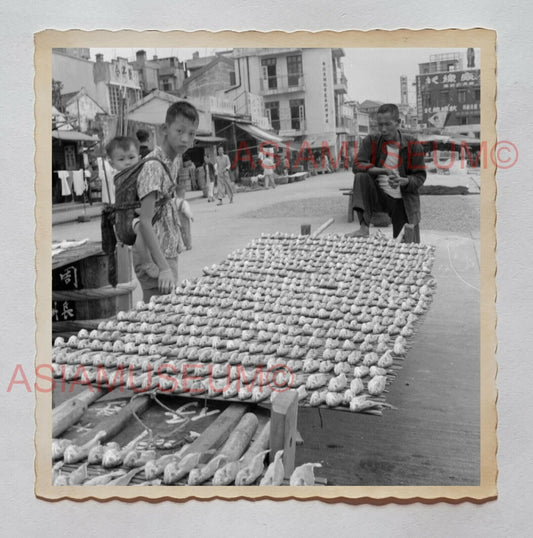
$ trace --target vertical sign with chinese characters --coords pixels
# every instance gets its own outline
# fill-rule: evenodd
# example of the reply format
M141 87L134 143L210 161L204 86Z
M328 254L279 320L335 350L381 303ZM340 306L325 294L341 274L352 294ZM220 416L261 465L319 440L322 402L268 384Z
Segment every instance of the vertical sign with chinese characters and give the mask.
M75 302L66 300L64 301L52 301L52 322L63 321L70 321L76 319L76 315Z
M52 272L52 286L54 290L76 290L81 287L78 264L72 264L57 269ZM52 322L63 321L76 320L76 310L75 301L65 300L54 300L52 303Z
M323 100L324 122L324 126L326 131L330 129L327 129L331 126L330 107L329 99L328 95L329 91L328 75L328 71L327 62L324 60L322 60L322 86Z
M79 275L79 267L75 264L70 265L59 268L53 271L52 276L52 286L54 290L75 290L80 288Z

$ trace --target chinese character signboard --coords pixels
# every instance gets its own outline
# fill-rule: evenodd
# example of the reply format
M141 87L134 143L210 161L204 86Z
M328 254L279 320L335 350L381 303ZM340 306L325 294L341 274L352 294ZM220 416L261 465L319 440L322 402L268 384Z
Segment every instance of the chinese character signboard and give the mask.
M56 290L75 290L80 288L81 286L79 279L79 268L77 264L73 264L68 266L62 267L53 271L52 276L52 287Z
M60 301L52 301L52 322L65 321L70 321L76 319L76 314L75 301L62 300Z
M453 125L480 124L480 70L472 69L461 71L451 71L417 76L417 98L418 114L420 121L434 127L440 128Z

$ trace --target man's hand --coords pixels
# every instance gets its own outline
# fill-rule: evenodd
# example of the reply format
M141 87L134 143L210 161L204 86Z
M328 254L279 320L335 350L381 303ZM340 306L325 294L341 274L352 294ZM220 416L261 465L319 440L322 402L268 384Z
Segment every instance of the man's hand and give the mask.
M159 272L158 280L158 284L159 290L163 293L167 294L173 291L176 285L175 281L174 276L171 269L163 270Z
M400 175L390 175L389 173L389 185L393 188L402 187L408 184L409 181L408 178L404 178L399 176Z

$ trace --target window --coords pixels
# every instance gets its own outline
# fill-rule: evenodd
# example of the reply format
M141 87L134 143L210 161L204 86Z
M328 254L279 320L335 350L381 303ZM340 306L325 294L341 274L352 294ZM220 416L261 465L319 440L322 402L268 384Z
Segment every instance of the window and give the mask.
M439 95L439 105L441 106L448 105L449 103L449 92L447 91L441 91Z
M303 128L302 124L305 118L305 105L303 99L295 99L289 101L291 120L291 129L299 130Z
M476 101L480 101L480 90L479 88L474 90L474 97Z
M119 114L121 99L121 94L120 87L115 85L108 85L109 91L110 115L117 115Z
M300 78L303 74L302 67L302 55L296 55L292 56L287 56L288 87L298 86L300 82Z
M431 106L431 96L429 92L424 92L422 95L422 97L423 107L427 107Z
M66 170L73 170L77 169L76 149L76 145L65 145L64 148L65 166Z
M276 58L266 58L261 60L261 64L263 69L263 79L269 80L267 85L268 89L277 89L277 77L276 62Z
M168 79L163 81L163 91L168 91L172 89L170 82L169 83Z
M466 101L466 90L458 90L458 102L461 103L465 103Z
M271 124L273 129L278 130L280 129L280 123L279 104L278 100L273 102L269 102L265 103L265 108L270 118Z
M236 84L236 76L235 71L231 71L230 73L229 71L229 76L230 86L235 86Z

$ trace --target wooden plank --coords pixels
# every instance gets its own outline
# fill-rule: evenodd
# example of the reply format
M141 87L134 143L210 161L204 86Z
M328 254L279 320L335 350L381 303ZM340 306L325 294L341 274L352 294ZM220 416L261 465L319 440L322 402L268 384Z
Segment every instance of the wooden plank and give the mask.
M347 221L350 223L354 221L353 197L353 191L351 191L347 194L349 194L348 199L348 206Z
M95 437L97 433L101 431L105 432L105 436L101 440L102 443L112 438L122 430L133 417L133 412L138 416L148 409L152 402L151 396L143 394L139 396L134 396L126 406L119 411L116 415L106 418L91 430L81 435L75 442L79 445L83 445Z
M254 457L261 452L269 448L270 432L270 421L268 421L264 426L260 432L250 445L248 449L245 453L243 457L243 465L249 464Z
M218 448L224 443L245 413L248 407L247 405L239 404L230 404L217 418L184 452L183 455L196 452L205 452L209 450Z
M86 244L66 250L52 257L52 270L65 266L94 255L103 254L100 242L88 242Z
M224 444L224 445L217 454L226 455L228 461L237 461L246 450L258 426L258 420L256 415L252 413L246 413L241 419Z
M410 224L405 224L404 229L403 243L404 242L406 243L410 243L414 242L414 225Z
M317 231L312 234L314 238L315 237L317 236L324 231L336 221L332 218L330 218L317 229Z
M132 273L132 256L131 249L129 246L119 243L116 248L117 266L117 279L118 283L129 283L134 277ZM129 311L132 307L132 293L130 292L129 294L117 297L116 307L118 311Z
M278 450L283 450L283 462L285 473L285 477L289 477L294 469L295 465L296 434L297 430L298 396L296 390L290 390L285 392L277 393L272 402L270 436L270 452L269 456L272 461L275 455Z
M95 389L86 389L85 391L63 402L53 410L52 417L52 438L57 437L72 425L78 422L90 405L109 391L102 391Z

